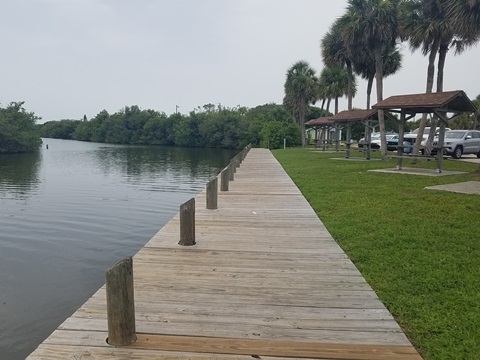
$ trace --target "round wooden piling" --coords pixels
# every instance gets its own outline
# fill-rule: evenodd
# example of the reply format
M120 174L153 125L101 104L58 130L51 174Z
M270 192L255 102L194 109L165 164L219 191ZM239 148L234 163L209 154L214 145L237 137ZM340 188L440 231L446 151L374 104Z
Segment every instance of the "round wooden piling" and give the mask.
M221 173L221 191L228 191L229 189L229 183L230 175L229 171L230 171L229 167L226 167Z
M206 208L209 209L217 209L218 207L218 177L214 177L216 178L210 180L207 185L206 190Z
M108 336L107 343L114 346L123 346L131 344L136 341L135 318L133 279L133 263L132 256L121 261L115 265L106 272L106 292L107 308Z
M241 159L240 153L236 155L233 159L233 160L235 164L235 168L241 167L240 166L242 160Z
M236 168L234 161L232 160L228 166L229 172L229 179L230 181L234 181L234 176Z
M195 199L193 198L188 201L180 206L180 240L178 244L184 246L190 246L195 245Z

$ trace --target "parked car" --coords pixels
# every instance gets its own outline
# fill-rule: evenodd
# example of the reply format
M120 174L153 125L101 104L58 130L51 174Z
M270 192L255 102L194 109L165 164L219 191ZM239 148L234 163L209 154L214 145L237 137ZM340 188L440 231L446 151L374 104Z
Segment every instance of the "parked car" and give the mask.
M418 134L418 128L408 133L404 134L404 145L406 145L410 144L414 145ZM423 154L423 148L428 137L430 132L431 127L425 127L422 139L420 150ZM409 153L413 151L413 148L404 148L404 153ZM437 136L439 132L439 128L436 128L435 136ZM446 127L445 131L450 131L451 129Z
M358 146L359 148L363 148L365 143L365 137L361 137L358 142ZM374 132L372 132L371 137L371 141L372 141L377 138L380 139L380 133Z
M463 154L476 154L479 159L480 157L480 131L476 130L450 130L445 133L444 146L443 153L451 156L456 159L460 159ZM433 143L434 149L438 144L438 137L436 137Z
M394 135L388 139L387 140L387 150L390 151L396 151L398 148L398 135Z
M380 133L372 133L371 136L371 141L370 145L371 149L380 149L381 147ZM394 133L389 133L387 134L386 135L387 143L388 145L388 140L396 136L398 137L398 135ZM358 146L359 148L363 148L365 142L365 138L361 138L358 142Z

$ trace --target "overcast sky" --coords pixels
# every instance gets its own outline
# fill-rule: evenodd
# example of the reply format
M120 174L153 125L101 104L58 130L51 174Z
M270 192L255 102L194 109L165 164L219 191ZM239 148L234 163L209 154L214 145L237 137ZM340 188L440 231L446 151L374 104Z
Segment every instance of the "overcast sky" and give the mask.
M347 1L311 0L0 0L0 25L1 42L0 69L0 104L4 106L12 101L25 101L25 108L43 118L42 122L50 120L91 118L104 109L112 114L125 106L137 105L144 109L154 109L171 115L179 105L179 111L186 114L198 106L210 103L231 107L239 105L250 107L273 102L281 104L286 71L295 61L306 60L319 73L323 66L320 54L320 40L335 19L344 13ZM480 93L480 47L476 46L459 56L449 53L446 64L445 90L463 89L472 99ZM403 44L404 59L403 70L385 81L384 96L425 91L427 59L419 54L412 55L408 46ZM365 81L359 79L359 90L354 102L354 107L365 107ZM341 109L345 109L347 101L341 101Z

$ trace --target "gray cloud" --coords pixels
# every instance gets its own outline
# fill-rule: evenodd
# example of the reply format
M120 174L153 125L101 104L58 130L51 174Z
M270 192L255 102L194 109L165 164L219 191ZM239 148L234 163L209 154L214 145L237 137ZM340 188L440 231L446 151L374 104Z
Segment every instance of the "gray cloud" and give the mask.
M319 46L320 40L333 21L344 12L346 1L290 0L143 0L139 1L115 0L3 0L0 5L2 43L0 101L3 105L11 101L26 101L25 108L43 117L43 121L66 118L81 119L85 113L90 118L102 110L114 112L129 104L173 113L177 104L184 114L208 102L230 106L241 105L251 107L269 102L281 103L286 70L297 60L306 60L319 72L322 67ZM464 89L472 98L480 94L478 61L480 53L478 46L459 56L448 55L446 66L445 90ZM427 59L418 54L412 54L405 44L404 52L405 59L402 71L386 80L384 96L424 91ZM353 106L363 107L365 103L365 83L359 80L359 91Z

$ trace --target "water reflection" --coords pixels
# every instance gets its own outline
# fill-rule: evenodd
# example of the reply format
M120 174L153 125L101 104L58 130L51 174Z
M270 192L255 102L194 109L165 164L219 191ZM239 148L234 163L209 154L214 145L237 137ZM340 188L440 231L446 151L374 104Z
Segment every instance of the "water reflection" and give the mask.
M95 159L104 174L117 174L123 177L124 181L140 186L144 190L167 191L184 190L198 184L198 179L208 177L216 176L219 170L229 162L234 153L224 150L179 148L130 146L131 147L101 147L94 151ZM196 185L192 190L197 193L198 189ZM167 183L163 183L164 179L168 179ZM168 187L163 187L168 183Z
M0 154L0 197L5 198L11 198L23 200L26 199L37 191L39 184L39 170L41 158L41 152L33 152L35 153L17 154Z

